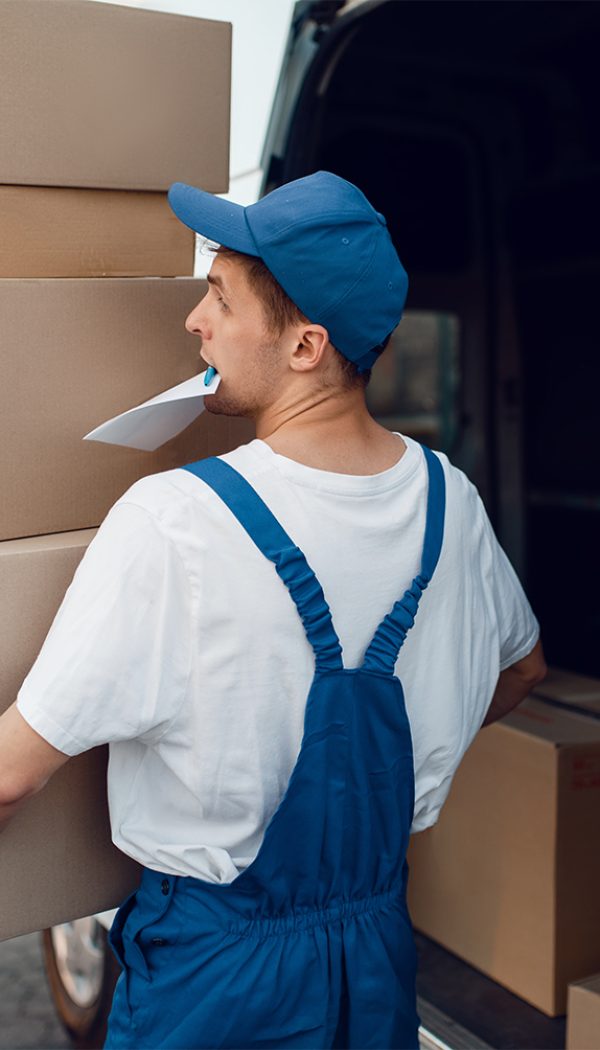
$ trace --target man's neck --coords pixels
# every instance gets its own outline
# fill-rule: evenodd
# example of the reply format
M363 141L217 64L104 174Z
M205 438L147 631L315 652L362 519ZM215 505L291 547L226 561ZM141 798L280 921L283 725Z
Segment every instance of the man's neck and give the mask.
M369 475L379 473L395 465L405 452L406 446L402 439L377 423L367 410L362 390L348 392L341 398L329 398L296 413L288 412L287 418L281 418L278 426L273 424L273 416L256 421L256 436L269 445L274 452L316 469L352 475Z

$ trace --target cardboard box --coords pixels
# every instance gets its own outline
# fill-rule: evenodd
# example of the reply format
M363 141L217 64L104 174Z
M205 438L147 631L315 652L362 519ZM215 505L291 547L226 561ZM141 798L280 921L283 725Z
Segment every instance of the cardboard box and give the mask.
M185 331L185 318L205 293L205 282L195 278L0 279L0 315L2 319L2 353L0 357L0 418L3 424L0 451L0 490L3 494L0 540L98 526L111 506L135 480L147 474L177 467L215 452L226 451L254 437L254 426L249 421L204 413L184 431L152 453L81 439L97 425L202 371L199 339Z
M231 24L84 0L0 0L0 183L34 185L165 191L173 181L187 182L212 192L228 191L231 49Z
M568 983L600 969L600 838L598 834L600 806L600 724L594 720L529 697L505 718L481 730L464 756L437 824L411 838L408 854L409 869L408 902L413 924L419 930L550 1016L565 1013Z
M103 746L70 760L50 781L46 788L26 804L0 836L0 941L117 905L138 882L140 868L112 844L106 797L106 766L108 749ZM0 543L0 668L0 713L11 704L40 649L72 577L96 528L31 539L22 539Z
M177 219L168 204L166 194L111 190L87 190L67 188L0 185L0 277L90 277L113 276L163 276L194 275L195 233Z
M581 981L570 984L568 992L567 1027L567 1033L566 1044L567 1050L597 1050L600 1046L600 972Z
M574 709L600 719L600 679L585 676L549 666L546 678L534 688L534 695L547 701Z

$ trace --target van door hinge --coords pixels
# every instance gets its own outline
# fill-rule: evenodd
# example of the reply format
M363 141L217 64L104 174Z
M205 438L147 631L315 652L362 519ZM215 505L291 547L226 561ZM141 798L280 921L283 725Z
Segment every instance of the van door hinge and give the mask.
M345 5L346 0L316 0L310 6L308 10L308 15L311 20L320 26L330 25L334 20L338 11Z

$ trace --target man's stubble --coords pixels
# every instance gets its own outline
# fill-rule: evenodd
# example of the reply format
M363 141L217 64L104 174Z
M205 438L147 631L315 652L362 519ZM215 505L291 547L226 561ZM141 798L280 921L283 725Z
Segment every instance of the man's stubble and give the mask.
M270 378L280 354L280 347L270 342L265 342L258 350L257 355L261 365L255 363L248 371L245 378L248 388L244 393L229 394L222 389L225 381L223 379L214 394L208 395L205 399L205 409L212 414L252 418L262 411L273 397L273 384Z

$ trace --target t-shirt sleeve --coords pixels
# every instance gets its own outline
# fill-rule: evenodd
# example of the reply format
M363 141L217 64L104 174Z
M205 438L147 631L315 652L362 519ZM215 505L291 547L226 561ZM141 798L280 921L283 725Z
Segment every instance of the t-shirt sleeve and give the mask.
M483 521L483 541L488 550L488 555L491 565L490 577L492 589L492 598L496 613L499 643L499 672L503 670L524 657L532 650L540 634L540 628L517 574L496 536L480 497L477 497Z
M122 499L113 505L84 553L39 653L17 696L17 708L32 728L56 748L72 756L100 744L138 738L151 742L161 736L183 703L191 659L191 596L188 576L174 543L161 529L160 524L146 508Z

